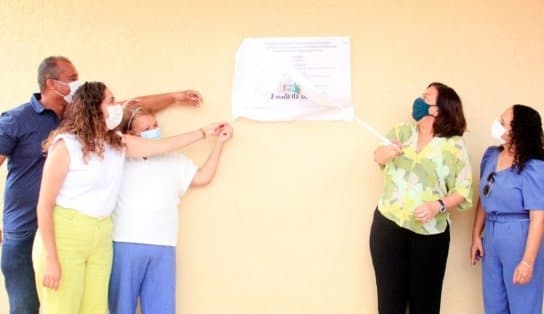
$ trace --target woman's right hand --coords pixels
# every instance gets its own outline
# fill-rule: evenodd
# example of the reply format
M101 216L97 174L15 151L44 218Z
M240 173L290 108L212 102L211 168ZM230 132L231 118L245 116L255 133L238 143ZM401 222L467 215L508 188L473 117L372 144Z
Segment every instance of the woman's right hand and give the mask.
M224 143L231 139L233 135L233 129L231 125L226 123L221 128L218 140L219 142Z
M52 289L57 290L59 286L61 275L61 267L58 258L47 258L45 265L45 270L43 278L43 283L44 287Z
M220 134L221 130L227 123L223 122L216 122L218 123L213 123L206 126L203 129L206 135L206 137L217 136Z
M483 246L481 237L474 237L472 243L470 251L470 254L471 264L474 265L484 256Z
M381 165L385 165L393 159L403 154L402 145L398 142L396 141L389 145L384 145L380 146L375 150L374 155L374 161Z

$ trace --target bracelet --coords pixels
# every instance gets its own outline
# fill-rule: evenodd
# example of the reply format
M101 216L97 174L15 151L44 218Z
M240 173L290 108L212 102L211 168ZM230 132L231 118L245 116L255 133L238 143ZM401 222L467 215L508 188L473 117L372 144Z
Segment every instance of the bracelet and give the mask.
M202 128L200 128L199 131L201 132L203 140L204 139L208 136L207 135L204 129Z
M534 267L529 263L523 260L519 263L522 264L530 268Z

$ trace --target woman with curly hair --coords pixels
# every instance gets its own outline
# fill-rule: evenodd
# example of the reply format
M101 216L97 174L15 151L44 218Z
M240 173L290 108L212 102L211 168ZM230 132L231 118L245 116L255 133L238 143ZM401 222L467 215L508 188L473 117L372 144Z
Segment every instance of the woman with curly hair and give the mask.
M159 140L148 140L134 135L123 135L116 130L123 117L123 109L115 100L110 90L102 82L89 82L82 85L74 95L73 103L66 109L65 116L60 125L49 137L44 144L47 155L44 167L37 209L39 238L34 247L33 258L42 314L107 313L108 284L112 262L112 227L111 216L120 186L125 157L145 157L172 151L195 142L209 135L217 136L220 131L220 124L213 124L206 128Z
M540 115L535 109L522 105L514 105L503 112L499 120L494 122L491 135L501 142L501 146L492 146L487 149L482 159L480 174L480 197L476 209L470 256L473 265L482 257L482 272L484 307L486 313L542 314L544 279L544 257L542 240L544 229L544 139Z

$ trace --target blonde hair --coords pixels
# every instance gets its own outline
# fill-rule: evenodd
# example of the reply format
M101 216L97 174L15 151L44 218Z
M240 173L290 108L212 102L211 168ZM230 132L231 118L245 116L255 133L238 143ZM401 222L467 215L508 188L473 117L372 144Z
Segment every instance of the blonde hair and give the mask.
M124 112L123 119L121 123L121 131L126 134L130 132L132 128L135 119L140 116L145 116L149 115L153 116L153 112L150 110L140 105L136 104L129 104L124 108Z

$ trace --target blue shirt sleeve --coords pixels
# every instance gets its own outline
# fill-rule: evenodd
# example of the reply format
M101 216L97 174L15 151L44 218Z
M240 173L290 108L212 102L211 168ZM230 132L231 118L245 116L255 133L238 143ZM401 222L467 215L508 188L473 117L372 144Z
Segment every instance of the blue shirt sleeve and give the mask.
M17 143L18 135L18 131L17 124L15 120L9 113L5 112L0 117L0 155L9 156L12 154L13 150Z
M482 178L485 169L487 164L490 162L491 162L493 156L497 153L498 147L496 146L492 146L488 147L483 156L480 165L480 179L483 180L486 178Z
M522 192L524 209L531 210L544 210L544 161L538 160L530 160L526 165L522 173Z

